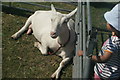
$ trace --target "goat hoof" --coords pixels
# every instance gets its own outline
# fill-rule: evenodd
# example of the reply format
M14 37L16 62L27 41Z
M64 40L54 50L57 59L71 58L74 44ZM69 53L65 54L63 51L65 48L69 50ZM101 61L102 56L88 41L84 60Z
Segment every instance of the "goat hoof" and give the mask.
M43 54L43 56L48 56L48 54Z
M12 39L16 39L18 38L14 35L12 35L11 37Z
M35 42L34 44L34 48L35 47L39 48L38 47L39 42Z
M55 80L55 76L53 79L51 76L51 80Z
M52 80L56 79L55 78L55 75L53 74L51 77Z

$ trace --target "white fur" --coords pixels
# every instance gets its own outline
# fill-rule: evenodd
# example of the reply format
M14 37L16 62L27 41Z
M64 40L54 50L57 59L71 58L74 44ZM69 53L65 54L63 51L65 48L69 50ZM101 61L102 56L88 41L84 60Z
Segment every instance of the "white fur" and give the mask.
M33 32L33 34L35 37L39 42L35 42L34 46L38 48L41 52L41 53L45 55L48 54L47 51L48 47L53 50L56 51L60 46L60 44L58 43L64 44L68 41L69 35L70 35L70 39L68 43L65 47L62 47L59 51L58 55L62 57L63 59L60 64L57 70L53 73L51 77L54 78L58 79L60 75L60 73L63 67L72 59L74 55L75 43L75 37L76 39L74 28L73 30L74 24L73 26L74 22L72 19L69 18L74 15L77 10L77 7L75 10L68 14L63 14L59 12L56 12L56 11L53 5L51 5L51 9L53 10L47 11L37 11L32 15L30 16L26 22L26 24L17 32L13 35L12 34L12 38L17 39L24 31L28 29L29 25L30 26ZM57 33L53 35L49 33L53 32ZM56 38L51 38L54 37ZM70 30L70 34L69 33Z

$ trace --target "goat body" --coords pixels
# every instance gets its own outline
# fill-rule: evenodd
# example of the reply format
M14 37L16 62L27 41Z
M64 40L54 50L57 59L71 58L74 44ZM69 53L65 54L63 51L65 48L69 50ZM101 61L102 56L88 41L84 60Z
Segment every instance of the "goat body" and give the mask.
M30 34L32 30L33 32L34 37L39 41L37 42L35 42L34 45L36 47L40 50L43 55L47 55L48 53L48 49L50 49L54 52L60 48L58 55L62 57L63 60L61 62L57 70L53 73L51 77L54 78L58 79L60 77L60 73L63 67L65 67L66 64L72 59L74 55L75 45L75 39L76 37L75 32L73 28L74 28L74 22L70 17L74 15L77 10L77 8L68 14L63 14L59 12L56 11L53 5L51 5L51 9L53 10L47 11L37 11L32 15L28 18L24 26L17 32L13 35L11 37L15 39L16 39L26 30L28 30L27 34ZM63 45L65 46L62 46Z

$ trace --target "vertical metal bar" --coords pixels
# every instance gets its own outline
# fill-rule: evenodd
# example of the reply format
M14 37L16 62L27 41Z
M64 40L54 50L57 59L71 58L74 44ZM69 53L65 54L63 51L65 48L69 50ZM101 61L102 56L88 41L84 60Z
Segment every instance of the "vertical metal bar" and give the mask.
M78 54L75 54L75 56L73 60L74 64L73 66L73 70L72 75L73 73L72 77L73 79L78 78L78 70L76 70L80 67L78 66L79 62L78 59L79 59L77 55ZM78 48L79 50L78 46L79 38L78 39L79 35L79 31L78 33L79 29L78 25L79 21L78 12L77 10L77 13L75 17L75 29L77 36L76 48L76 52L74 52L77 53ZM78 9L79 9L79 8L78 7Z
M82 33L82 28L81 30L82 26L81 23L82 25L81 18L81 2L78 2L78 10L76 15L76 19L75 30L77 34L77 39L76 52L76 57L75 55L74 60L73 73L73 77L72 75L73 80L75 79L76 80L77 79L82 80L83 74L82 76L83 72L82 60L82 56L78 57L80 56L77 56L77 52L78 50L82 50L82 35L81 37Z
M103 37L104 33L101 32L101 36L102 44L104 43L104 35Z
M96 54L98 54L98 44L97 42L95 46L96 50ZM98 39L98 36L96 36L96 39Z
M82 32L83 34L82 27L83 29L82 22L82 2L80 2L79 5L80 9L79 10L79 21L80 19L79 24L79 29L80 27L79 31L80 35L79 40L79 50L83 50L83 45L82 41L83 43L82 39L83 41ZM80 66L79 64L80 70L79 68L80 72L79 70L79 76L81 80L83 79L83 57L81 55L79 58Z
M88 79L90 76L91 62L91 60L90 59L86 57L87 55L87 53L85 53L86 54L85 56L86 61L85 59L86 62L84 66L85 68L84 69L83 78L85 78L85 80L89 80ZM88 30L89 35L91 30L92 30L91 26L91 22L89 21L91 21L90 14L90 4L88 0L87 2L87 21L88 27L87 25L88 29ZM88 44L87 45L88 47ZM86 49L85 48L85 50L86 50Z
M83 36L83 43L82 41L83 45L83 53L84 51L83 58L83 64L84 62L83 67L84 68L85 67L86 59L85 60L86 56L86 25L85 27L86 23L85 17L86 15L85 16L86 11L85 13L85 6L86 8L85 3L84 1L82 4L82 21L83 19L82 25L83 29L82 30L83 34L82 38Z
M90 4L89 0L87 0L87 27L88 37L86 38L89 38L90 33L91 35L92 30L91 21L91 17L90 12L91 14L90 9ZM88 43L86 44L87 46L88 49Z
M90 9L90 4L89 0L87 0L87 17L88 15L87 22L88 26L87 27L88 31L88 35L90 35L92 29L91 22L91 17L90 12L91 14Z
M85 54L86 52L86 32L85 19L85 2L83 2L82 5L82 18L83 22L82 27L83 25L83 47L84 55L87 55Z

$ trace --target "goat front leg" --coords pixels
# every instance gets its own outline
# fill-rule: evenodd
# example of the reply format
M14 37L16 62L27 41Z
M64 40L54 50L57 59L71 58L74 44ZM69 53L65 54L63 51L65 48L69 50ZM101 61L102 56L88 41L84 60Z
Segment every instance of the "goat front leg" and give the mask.
M39 43L41 42L35 42L34 45L36 47L40 50L43 55L47 55L47 46L44 44Z
M13 39L17 39L19 36L20 38L20 36L24 31L28 29L28 28L31 24L31 20L32 16L30 16L27 20L24 26L17 32L11 36Z
M54 78L59 79L61 70L64 69L62 68L66 66L65 65L72 59L69 57L65 58L64 58L61 62L57 70L52 74L51 78Z

